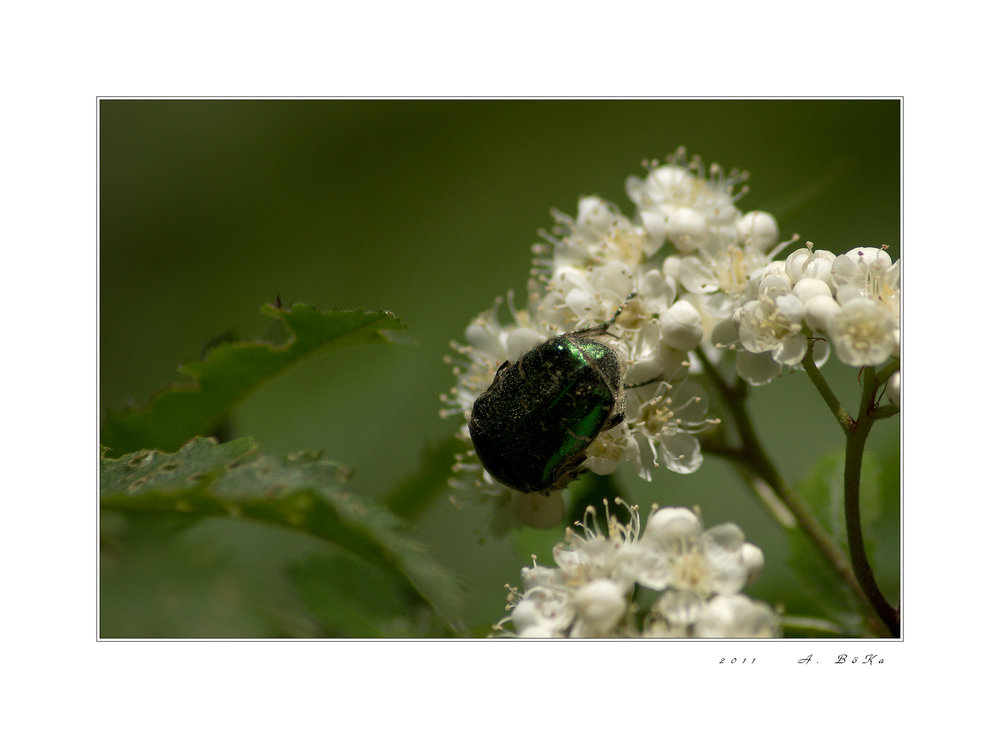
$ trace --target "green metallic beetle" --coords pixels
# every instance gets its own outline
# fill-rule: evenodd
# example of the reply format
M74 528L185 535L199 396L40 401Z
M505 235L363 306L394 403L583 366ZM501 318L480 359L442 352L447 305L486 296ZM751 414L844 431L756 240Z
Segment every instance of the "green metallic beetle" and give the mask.
M505 362L499 367L492 383L474 403L469 422L470 436L483 467L494 478L505 486L526 493L536 492L544 494L563 488L584 471L580 466L586 458L586 450L600 432L618 425L625 418L621 408L624 370L617 350L595 337L605 334L624 309L624 303L612 319L597 326L556 336L538 345L513 362Z

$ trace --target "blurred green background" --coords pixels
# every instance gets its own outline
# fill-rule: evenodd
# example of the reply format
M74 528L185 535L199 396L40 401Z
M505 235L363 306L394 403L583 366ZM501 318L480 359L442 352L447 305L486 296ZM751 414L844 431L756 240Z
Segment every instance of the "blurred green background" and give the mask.
M682 145L707 161L750 171L750 192L738 206L775 213L785 239L793 233L837 254L853 246L889 244L894 259L900 252L900 102L893 100L694 101L386 100L314 101L104 100L100 102L100 407L143 405L152 392L178 378L174 370L181 361L197 358L207 341L230 330L241 340L261 336L268 325L257 309L280 294L283 303L393 310L408 326L408 345L355 347L326 353L280 376L241 405L231 420L233 436L252 435L267 453L313 448L356 469L352 488L378 497L414 472L425 449L453 434L458 420L441 421L438 397L452 382L442 358L473 316L510 288L523 300L532 244L551 223L551 207L573 214L580 194L599 194L634 212L624 192L625 177ZM268 637L326 635L298 600L285 572L326 545L296 534L238 521L210 519L171 537L127 535L101 558L101 634L105 637ZM619 483L646 516L650 504L700 506L707 524L735 521L768 557L763 577L748 593L795 610L809 599L790 575L781 531L725 463L709 457L701 471L688 478L662 471L651 485L621 473ZM504 582L516 583L531 551L546 557L561 531L535 532L516 540L480 540L486 509L456 509L443 497L417 521L416 536L469 586L465 622L478 633L503 615ZM765 445L788 480L801 479L819 454L842 446L841 433L805 375L796 373L753 391L752 407ZM899 516L890 508L873 543L874 570L893 599L899 587ZM879 423L868 445L896 481L899 473L899 420ZM824 371L849 410L858 400L857 372L830 361ZM105 516L102 530L122 524Z

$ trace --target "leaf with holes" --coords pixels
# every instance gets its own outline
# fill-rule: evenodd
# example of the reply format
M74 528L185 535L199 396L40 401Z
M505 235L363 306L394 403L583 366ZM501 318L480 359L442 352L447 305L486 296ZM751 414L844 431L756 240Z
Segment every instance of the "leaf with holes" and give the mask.
M343 310L320 311L308 305L298 304L286 309L264 304L260 312L279 320L289 335L283 343L277 344L261 340L246 342L225 342L212 348L203 360L185 363L178 370L191 381L175 384L157 394L141 409L107 412L101 432L102 444L116 455L146 449L175 450L193 436L210 434L234 406L261 384L311 354L330 348L368 342L390 342L385 332L404 329L405 325L387 311Z
M243 438L219 445L214 439L195 438L174 454L147 449L117 458L100 459L100 505L105 510L185 513L195 516L225 516L274 524L316 536L398 573L457 632L460 591L455 579L428 554L424 545L403 534L404 522L390 512L342 489L347 473L341 465L320 459L317 454L300 453L283 456L261 454L253 439Z

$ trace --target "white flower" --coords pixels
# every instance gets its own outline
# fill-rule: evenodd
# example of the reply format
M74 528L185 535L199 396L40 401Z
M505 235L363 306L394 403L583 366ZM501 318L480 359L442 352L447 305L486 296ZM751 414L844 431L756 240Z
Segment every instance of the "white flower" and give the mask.
M755 602L741 593L716 596L707 604L694 627L694 636L701 638L764 638L775 637L780 634L779 621L772 609L764 603Z
M542 233L549 245L537 244L532 248L536 255L536 263L544 273L560 278L564 271L613 260L619 260L633 267L638 265L656 250L646 231L621 215L616 205L599 197L590 196L580 198L578 202L578 212L575 218L557 211L552 212L556 223L551 233Z
M692 592L704 598L714 593L729 594L739 591L747 582L752 572L759 572L762 554L756 547L746 543L741 530L732 523L715 526L704 532L700 520L692 511L682 508L662 508L653 514L639 544L642 551L642 565L637 573L637 581L646 587L660 591L667 588Z
M690 590L667 589L656 601L651 609L650 616L643 629L645 635L655 637L687 637L693 627L701 618L706 606L706 600Z
M626 182L626 191L638 208L640 220L652 237L667 237L682 253L704 248L714 252L738 238L741 214L734 203L746 190L734 194L734 186L746 179L746 173L734 172L727 176L718 164L711 165L707 176L697 156L686 166L684 149L680 149L664 166L652 165L645 179L630 176Z
M899 290L900 264L898 259L894 264L885 250L869 247L859 247L835 258L832 268L832 277L836 290L836 298L841 305L846 305L856 299L869 298L885 309L898 320L900 307L900 294Z
M850 366L874 366L886 361L898 346L898 323L890 311L881 303L866 297L855 297L839 309L830 320L828 330L838 357L842 362Z
M684 288L690 293L711 295L705 306L714 315L728 318L737 305L752 274L767 265L788 243L778 244L778 225L771 214L760 211L742 213L734 203L748 191L745 185L736 192L735 187L747 178L746 173L734 171L726 175L718 164L711 164L707 173L697 156L687 165L682 148L662 166L653 165L645 179L630 176L625 187L639 209L639 219L654 244L668 238L683 256L677 261L676 274Z
M621 552L633 545L639 534L640 521L637 507L628 506L622 500L616 499L629 513L629 522L623 526L611 513L605 500L605 515L609 530L607 538L597 524L596 511L591 505L585 511L584 520L576 523L579 532L568 527L564 541L553 548L553 558L570 586L576 586L599 579L614 581L623 592L630 590L634 584L634 578L630 570L629 556L620 556Z
M663 382L650 388L639 388L630 398L628 414L636 430L640 460L640 476L647 480L651 479L651 470L661 464L676 472L686 474L696 472L703 460L699 442L691 434L704 429L717 422L713 419L705 419L705 404L701 387L691 381L685 381L676 386Z
M754 603L737 593L761 572L765 558L759 548L745 541L741 530L731 522L704 530L698 513L684 508L655 509L641 535L638 509L619 500L628 513L628 523L619 523L605 503L608 534L604 536L597 524L595 509L588 507L583 521L567 532L565 542L553 548L556 568L539 566L533 556L533 566L521 569L524 594L508 586L508 615L495 626L501 633L508 622L519 637L617 637L635 635L647 637L749 637L777 634L775 613L764 603ZM641 632L632 624L642 598L637 596L636 586L661 592L644 617Z
M539 567L533 556L533 566L523 568L521 574L525 590L523 595L514 588L508 587L508 609L512 613L497 624L499 630L505 622L510 622L519 637L602 637L617 633L634 585L634 579L630 573L630 556L626 552L639 535L639 508L627 506L622 500L617 500L628 512L629 522L623 525L611 513L605 501L605 512L609 533L605 537L597 523L596 509L588 507L583 521L576 523L578 530L567 529L565 541L552 549L557 568Z
M795 284L787 272L787 263L775 260L759 270L747 284L741 299L742 304L734 310L731 320L720 321L711 333L714 346L727 347L736 351L735 366L738 376L753 385L766 384L780 375L782 367L799 367L808 349L808 338L804 331L810 305L824 294L829 297L830 289L822 280L806 277ZM824 363L830 351L824 344L815 347L814 358L819 366Z
M899 262L893 263L883 249L859 248L838 256L828 251L815 250L810 242L806 247L794 251L783 261L771 262L756 271L747 282L734 310L732 322L721 321L713 327L712 340L715 345L737 350L736 373L751 384L764 384L778 376L782 366L798 367L808 350L808 331L829 337L830 341L813 342L813 361L821 367L829 355L831 343L840 361L852 366L874 365L899 354Z
M733 320L738 324L740 340L744 348L753 353L770 352L772 359L777 363L789 366L798 366L806 353L809 344L802 330L806 306L799 296L793 293L790 279L782 274L770 274L763 277L757 289L757 299L750 300L735 312Z
M829 336L839 360L851 366L873 366L899 355L901 293L900 292L900 261L893 262L885 250L869 247L858 247L836 257L830 262L830 273L822 279L832 290L832 298L815 289L815 296L806 304L806 323L813 329ZM815 286L811 285L803 289L814 290Z

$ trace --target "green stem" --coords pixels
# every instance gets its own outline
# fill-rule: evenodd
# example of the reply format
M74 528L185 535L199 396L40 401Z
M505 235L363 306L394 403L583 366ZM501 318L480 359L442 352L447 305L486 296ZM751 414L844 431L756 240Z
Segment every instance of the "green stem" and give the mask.
M719 390L735 422L742 447L720 447L721 455L742 464L768 485L791 513L803 531L838 575L864 602L868 602L866 594L855 575L850 563L844 558L842 551L804 502L783 479L761 444L746 409L747 385L742 380L732 387L699 347L696 351L708 375ZM711 445L705 449L712 452Z
M831 410L838 423L846 433L854 426L854 421L838 400L835 394L816 365L813 356L813 340L809 339L807 352L802 361L802 365L806 373L817 389L823 399Z
M900 634L900 611L889 603L879 588L865 552L860 509L860 490L861 468L866 440L877 417L875 397L879 384L873 367L865 367L862 372L863 378L862 396L857 419L850 431L846 431L846 447L844 473L844 494L845 514L848 542L853 569L868 601L895 638Z
M898 414L898 408L888 405L879 407L876 402L876 391L900 368L898 359L892 361L876 373L873 367L865 367L862 371L863 388L857 419L852 418L840 404L814 362L811 341L802 366L833 413L846 438L844 477L844 493L845 515L849 550L853 571L868 603L877 614L894 637L900 634L900 612L887 601L877 584L864 548L860 509L860 488L861 468L866 440L875 421Z
M890 360L888 364L876 373L875 377L877 385L881 385L888 381L894 373L900 369L900 358L895 358Z
M869 418L875 420L884 419L895 416L899 413L899 408L891 405L881 405L869 413Z

